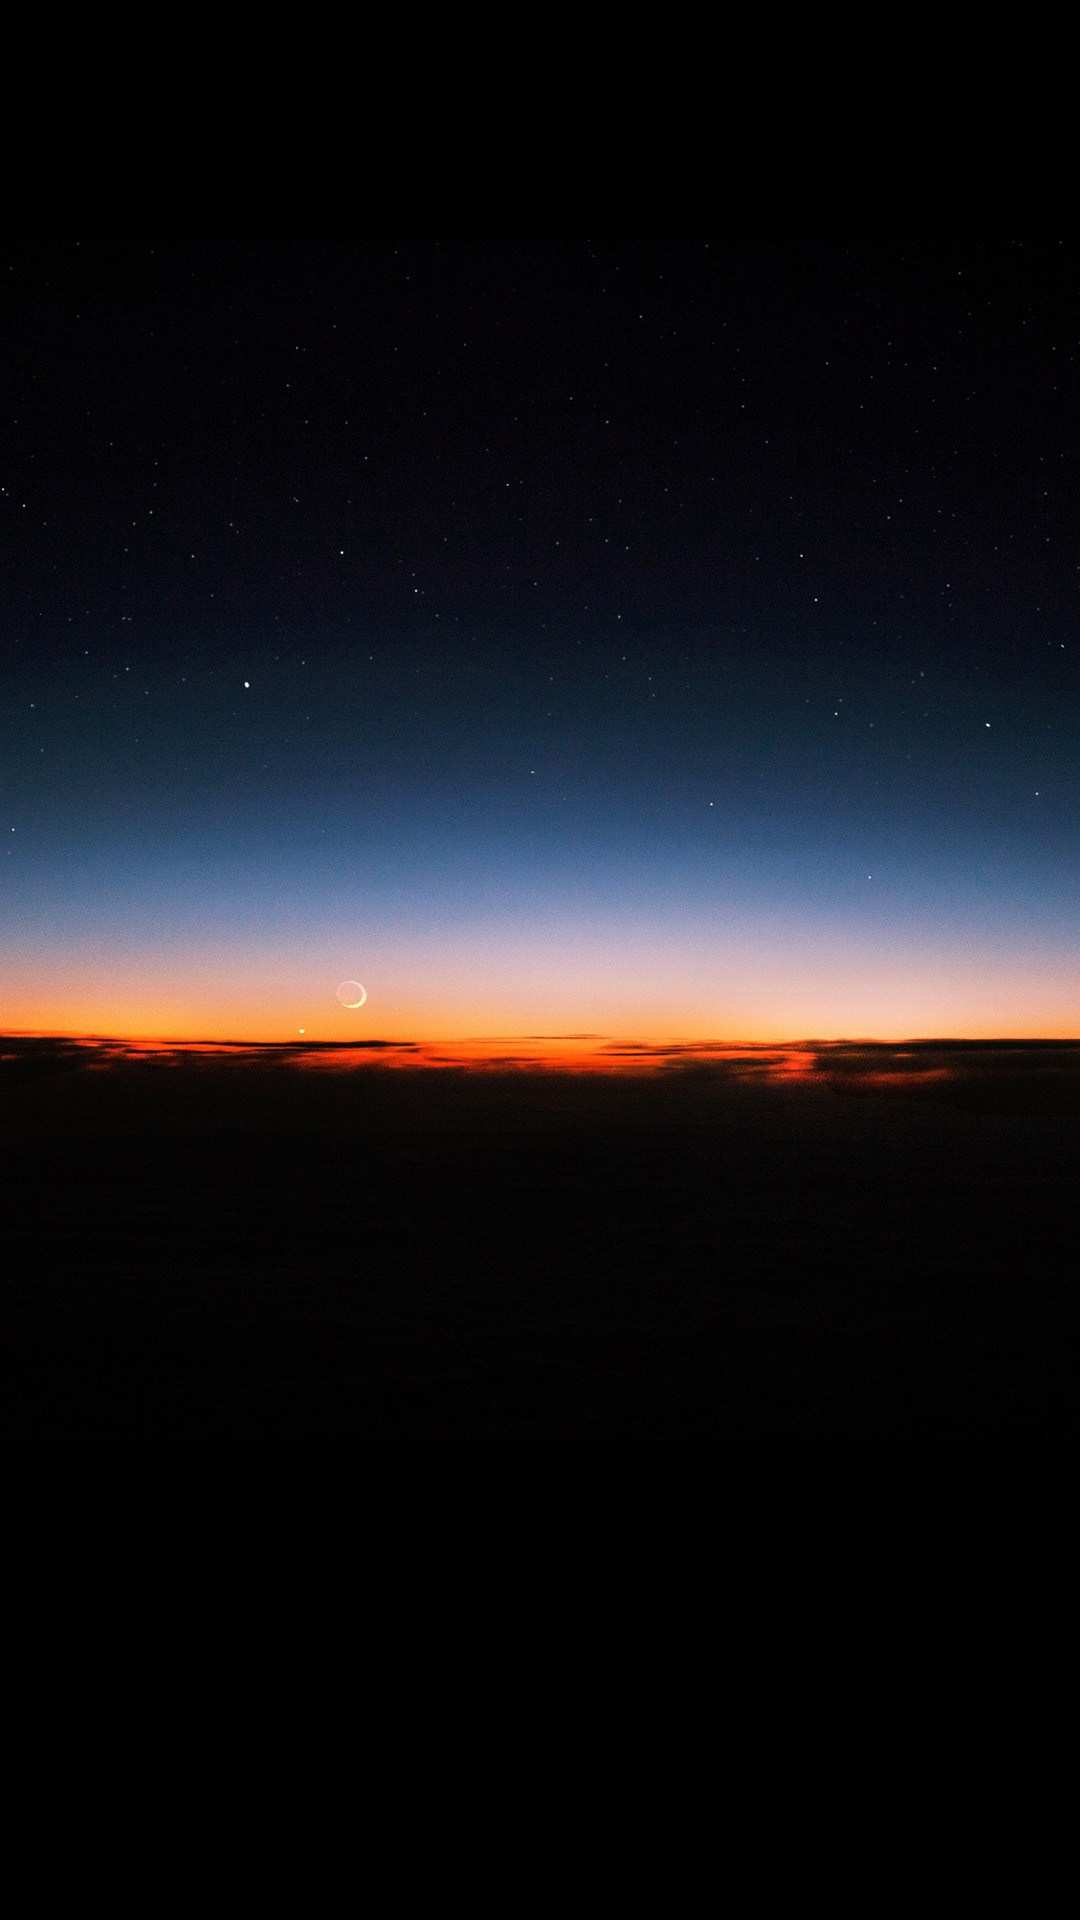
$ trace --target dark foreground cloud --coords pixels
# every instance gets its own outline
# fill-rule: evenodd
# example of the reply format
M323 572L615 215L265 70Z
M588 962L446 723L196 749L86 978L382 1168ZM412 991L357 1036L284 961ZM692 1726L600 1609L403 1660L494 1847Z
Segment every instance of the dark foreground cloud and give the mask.
M176 1041L140 1042L102 1036L72 1037L44 1035L0 1035L0 1067L6 1071L49 1074L59 1071L97 1071L110 1066L143 1066L187 1064L194 1068L228 1062L264 1067L294 1065L312 1057L357 1054L406 1053L416 1051L417 1042L376 1039L343 1042L301 1040L277 1043Z
M289 1084L368 1077L377 1069L380 1080L421 1072L425 1080L495 1079L628 1080L676 1089L752 1085L881 1098L897 1096L1013 1110L1080 1108L1080 1041L971 1041L934 1038L889 1043L800 1041L785 1045L732 1046L713 1042L615 1042L596 1037L591 1049L566 1053L561 1044L570 1037L579 1045L585 1036L531 1036L474 1045L466 1042L427 1043L405 1040L246 1042L134 1042L114 1038L0 1034L0 1081L10 1089L133 1076L157 1084L218 1079L238 1084L286 1076Z

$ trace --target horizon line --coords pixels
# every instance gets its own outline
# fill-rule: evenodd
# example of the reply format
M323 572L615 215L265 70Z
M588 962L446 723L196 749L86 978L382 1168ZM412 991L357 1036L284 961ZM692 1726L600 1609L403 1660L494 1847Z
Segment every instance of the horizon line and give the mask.
M34 1039L129 1043L144 1042L160 1045L287 1049L305 1051L362 1051L367 1049L483 1046L512 1043L593 1042L608 1046L635 1048L677 1047L689 1049L735 1048L758 1051L812 1047L861 1046L936 1046L1023 1045L1080 1046L1080 1035L1012 1032L1007 1034L896 1033L884 1036L855 1033L831 1036L799 1035L767 1040L721 1035L692 1039L667 1036L661 1039L612 1033L519 1033L320 1039L304 1035L240 1038L139 1031L78 1030L59 1028L0 1027L0 1039Z

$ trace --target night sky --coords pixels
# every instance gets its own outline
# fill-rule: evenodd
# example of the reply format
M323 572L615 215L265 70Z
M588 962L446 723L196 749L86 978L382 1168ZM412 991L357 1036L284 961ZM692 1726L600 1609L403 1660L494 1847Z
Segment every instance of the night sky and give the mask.
M597 1034L646 1041L1080 1035L1079 248L1057 243L928 244L735 246L719 238L658 243L106 244L86 239L16 249L4 262L0 482L3 673L0 1025L19 1031L272 1040ZM345 980L367 989L362 1008L340 1004Z

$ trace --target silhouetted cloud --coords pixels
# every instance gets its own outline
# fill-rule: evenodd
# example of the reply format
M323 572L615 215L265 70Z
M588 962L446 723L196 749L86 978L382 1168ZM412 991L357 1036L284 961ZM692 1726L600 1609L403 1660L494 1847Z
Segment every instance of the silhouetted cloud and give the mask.
M109 1036L0 1035L0 1071L12 1086L94 1074L224 1070L227 1075L335 1070L335 1075L377 1067L392 1075L396 1066L453 1076L472 1073L547 1076L553 1071L584 1078L621 1076L660 1080L816 1087L842 1094L919 1096L1011 1110L1026 1108L1070 1109L1080 1106L1080 1041L960 1041L934 1038L895 1042L802 1041L788 1045L606 1040L596 1035L593 1050L566 1054L559 1050L572 1038L579 1047L586 1036L523 1036L520 1041L431 1043L402 1039L247 1041L130 1041Z

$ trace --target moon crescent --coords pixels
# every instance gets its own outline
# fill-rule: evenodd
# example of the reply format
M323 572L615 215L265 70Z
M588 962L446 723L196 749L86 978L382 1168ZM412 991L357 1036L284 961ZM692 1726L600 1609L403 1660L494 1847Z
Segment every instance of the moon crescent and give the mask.
M337 989L336 996L341 1005L350 1009L356 1009L362 1007L367 999L366 989L360 982L351 980L341 983Z

